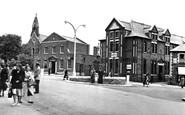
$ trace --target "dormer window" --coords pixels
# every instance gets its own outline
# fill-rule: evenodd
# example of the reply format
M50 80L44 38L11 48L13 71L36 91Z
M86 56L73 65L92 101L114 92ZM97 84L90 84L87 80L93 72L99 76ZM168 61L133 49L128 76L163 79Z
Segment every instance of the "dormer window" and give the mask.
M112 30L109 34L109 38L111 39L112 37L112 40L114 36L114 32Z
M165 38L165 42L170 42L170 37L168 36L163 37Z
M120 31L118 29L115 33L115 38L119 38L120 34Z
M155 40L157 40L157 33L151 33L151 38Z

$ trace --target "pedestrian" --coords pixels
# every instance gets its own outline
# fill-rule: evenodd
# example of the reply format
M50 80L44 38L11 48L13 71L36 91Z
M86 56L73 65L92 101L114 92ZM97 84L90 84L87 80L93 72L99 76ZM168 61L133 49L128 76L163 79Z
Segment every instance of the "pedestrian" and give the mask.
M98 83L103 84L103 79L104 73L101 67L98 72Z
M12 106L19 105L20 105L21 101L22 93L22 82L23 82L25 77L25 73L23 69L22 70L22 65L20 64L16 66L15 66L13 70L12 71L12 78L10 84L11 82L11 86L13 94L13 98L14 102L13 102Z
M40 82L41 72L40 64L38 62L36 65L36 69L34 73L34 77L36 85L35 86L35 94L38 93L39 93L39 86Z
M48 69L48 75L50 75L50 73L51 69L49 67Z
M96 72L94 68L91 70L91 83L94 83L95 81L95 76Z
M147 74L144 76L143 86L144 88L146 84L148 88L149 82L149 76L151 75Z
M31 71L29 70L31 70L30 66L26 66L26 71L25 72L27 84L27 89L28 103L33 103L32 98L34 95L34 90L35 80L33 76Z
M1 96L4 97L4 92L7 88L7 83L6 83L8 80L8 73L7 66L3 65L0 66L3 68L0 73L0 87L1 85L0 90L0 98Z
M64 73L64 75L63 80L67 79L68 81L68 70L66 69Z
M180 83L182 89L184 85L184 76L182 74L180 77Z

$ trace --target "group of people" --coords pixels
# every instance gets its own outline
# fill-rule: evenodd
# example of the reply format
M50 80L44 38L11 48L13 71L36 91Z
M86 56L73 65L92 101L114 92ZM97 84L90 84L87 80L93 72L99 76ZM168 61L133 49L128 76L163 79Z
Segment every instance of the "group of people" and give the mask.
M103 84L104 71L103 71L101 67L98 72L98 82L99 84ZM95 80L96 72L94 68L91 70L91 83L95 83Z
M19 105L22 103L22 96L26 96L27 94L28 98L29 96L28 103L33 103L32 98L32 97L35 93L39 93L39 87L41 71L40 66L37 62L36 66L36 70L35 68L34 75L31 71L31 69L29 65L28 64L25 66L24 67L20 64L17 64L13 66L11 70L7 67L9 66L2 65L2 68L0 72L0 86L1 96L4 96L4 92L8 87L9 85L9 90L12 94L13 98L13 102L12 106Z

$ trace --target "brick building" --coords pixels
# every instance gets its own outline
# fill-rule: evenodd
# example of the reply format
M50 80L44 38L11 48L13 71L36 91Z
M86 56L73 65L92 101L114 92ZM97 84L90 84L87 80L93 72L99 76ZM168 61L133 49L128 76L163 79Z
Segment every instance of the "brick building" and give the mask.
M151 76L151 81L155 82L156 81L164 81L168 78L170 71L170 50L182 43L179 42L180 37L176 35L170 33L169 29L164 29L160 28L155 25L152 26L150 25L134 21L128 22L120 21L114 18L110 23L105 30L106 32L106 39L100 40L100 54L103 62L104 69L108 75L110 71L112 76L119 76L126 77L126 75L130 75L131 81L136 81L140 82L143 81L143 78L148 72Z
M182 44L176 47L177 48L172 49L170 54L171 56L171 65L170 69L171 67L170 71L171 69L170 73L172 80L172 84L176 84L180 81L178 81L180 75L185 76L185 44ZM185 41L185 37L184 40L182 41Z
M33 23L32 28L31 37L28 43L31 48L32 52L33 53L31 53L34 60L34 66L36 63L40 63L42 69L43 67L45 71L48 71L49 67L51 69L51 73L60 73L64 71L66 69L68 69L69 73L73 71L73 62L74 52L73 54L74 48L74 38L65 36L62 36L56 33L55 32L48 36L43 35L39 33L39 25L37 16L36 16ZM96 56L90 55L89 54L89 44L86 43L78 38L76 40L76 50L77 54L76 61L76 71L77 75L89 75L90 70L94 67L94 63L96 60Z

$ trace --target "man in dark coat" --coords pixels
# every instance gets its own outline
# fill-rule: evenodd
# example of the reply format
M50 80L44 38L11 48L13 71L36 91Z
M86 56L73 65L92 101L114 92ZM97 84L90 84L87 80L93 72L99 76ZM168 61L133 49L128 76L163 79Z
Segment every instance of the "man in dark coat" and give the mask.
M66 69L64 73L64 77L63 80L67 79L68 81L68 70Z
M1 83L0 92L0 97L3 96L4 96L4 92L7 88L7 86L6 82L8 79L8 71L5 65L2 65L2 69L3 68L0 74L0 85ZM2 94L1 95L1 93L2 93Z
M98 72L98 77L99 75L98 79L98 83L103 84L103 81L104 71L100 68Z

